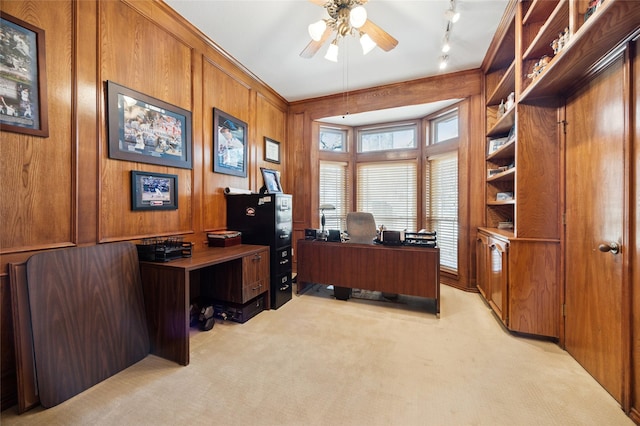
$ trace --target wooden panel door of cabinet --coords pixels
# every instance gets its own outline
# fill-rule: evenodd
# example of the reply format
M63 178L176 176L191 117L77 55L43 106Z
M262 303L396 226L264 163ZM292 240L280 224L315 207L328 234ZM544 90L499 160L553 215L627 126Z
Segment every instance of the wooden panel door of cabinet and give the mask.
M491 306L505 324L508 325L506 303L507 299L508 273L508 257L507 255L508 243L498 240L494 238L490 238L489 252L490 282L490 293L489 302Z
M489 271L489 236L478 232L476 243L476 281L478 289L483 297L488 300L490 295L489 282L490 284Z
M252 255L246 256L242 259L242 303L252 299L268 290L269 282L269 252L266 248L264 251Z
M622 335L624 319L622 313L624 275L626 247L614 251L614 244L622 246L624 239L625 212L625 154L627 150L626 115L630 108L627 104L630 90L625 83L627 72L622 54L566 101L566 165L565 288L566 315L565 320L565 341L567 350L618 402L622 402L624 369L623 357L625 350Z

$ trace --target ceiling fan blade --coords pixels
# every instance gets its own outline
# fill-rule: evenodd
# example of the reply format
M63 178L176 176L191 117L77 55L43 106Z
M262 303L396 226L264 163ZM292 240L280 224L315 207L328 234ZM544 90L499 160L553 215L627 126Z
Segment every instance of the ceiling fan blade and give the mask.
M381 28L375 24L371 20L367 20L364 25L359 30L369 35L370 38L381 48L386 51L390 51L397 46L398 42L397 40Z
M311 2L315 4L320 6L324 6L327 2L327 0L308 0Z
M319 41L311 40L308 44L303 50L300 54L301 57L306 58L310 58L314 56L330 36L334 29L328 26L325 30L320 40Z

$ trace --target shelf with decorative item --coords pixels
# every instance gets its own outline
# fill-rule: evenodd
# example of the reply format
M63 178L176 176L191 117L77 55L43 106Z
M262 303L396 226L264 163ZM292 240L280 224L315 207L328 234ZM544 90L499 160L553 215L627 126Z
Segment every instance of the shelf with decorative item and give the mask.
M501 101L506 100L510 93L514 91L515 85L515 61L507 68L496 71L491 75L487 75L487 85L490 86L490 79L495 78L498 80L493 90L488 97L486 104L489 105L498 105ZM501 77L498 79L495 77Z
M626 40L631 40L640 29L640 8L635 1L615 0L607 0L576 32L572 34L570 42L549 61L543 72L530 80L530 84L522 90L518 98L520 103L528 103L541 98L561 95L573 90L576 84L584 77L592 73L599 62L613 52L621 48Z
M487 133L487 137L492 137L500 135L504 135L508 134L513 127L515 123L515 105L510 108L506 110L504 114L498 118L492 126L488 126L489 128Z
M497 169L490 169L489 174L487 178L487 182L494 182L510 180L513 181L515 177L515 167L511 167L503 170L501 168ZM491 174L494 170L498 171L494 174Z

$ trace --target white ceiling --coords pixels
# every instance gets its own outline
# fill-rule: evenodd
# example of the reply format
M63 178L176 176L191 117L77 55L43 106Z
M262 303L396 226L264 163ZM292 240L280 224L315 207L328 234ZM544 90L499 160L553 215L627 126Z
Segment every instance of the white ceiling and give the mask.
M363 55L358 42L352 37L346 37L340 45L339 59L336 63L323 59L329 40L312 59L306 59L298 56L310 40L307 30L309 24L328 16L324 8L306 0L163 0L171 7L200 30L229 55L234 58L258 78L290 102L425 77L479 67L509 0L456 0L456 8L461 14L460 20L451 27L449 64L445 72L439 69L440 50L447 25L445 11L449 8L450 0L371 0L365 5L369 19L398 40L397 48L387 52L377 47L367 55ZM433 107L420 106L420 112L408 107L399 111L401 118L433 111ZM396 119L393 111L386 111L383 116Z

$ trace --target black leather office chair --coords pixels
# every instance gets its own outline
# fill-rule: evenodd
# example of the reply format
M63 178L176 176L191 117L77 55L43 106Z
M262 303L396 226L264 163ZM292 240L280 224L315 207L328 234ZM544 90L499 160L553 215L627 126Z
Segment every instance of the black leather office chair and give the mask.
M376 230L377 230L374 217L371 213L363 212L348 212L346 219L346 232L349 238L346 242L351 243L368 244L372 244L377 235Z

